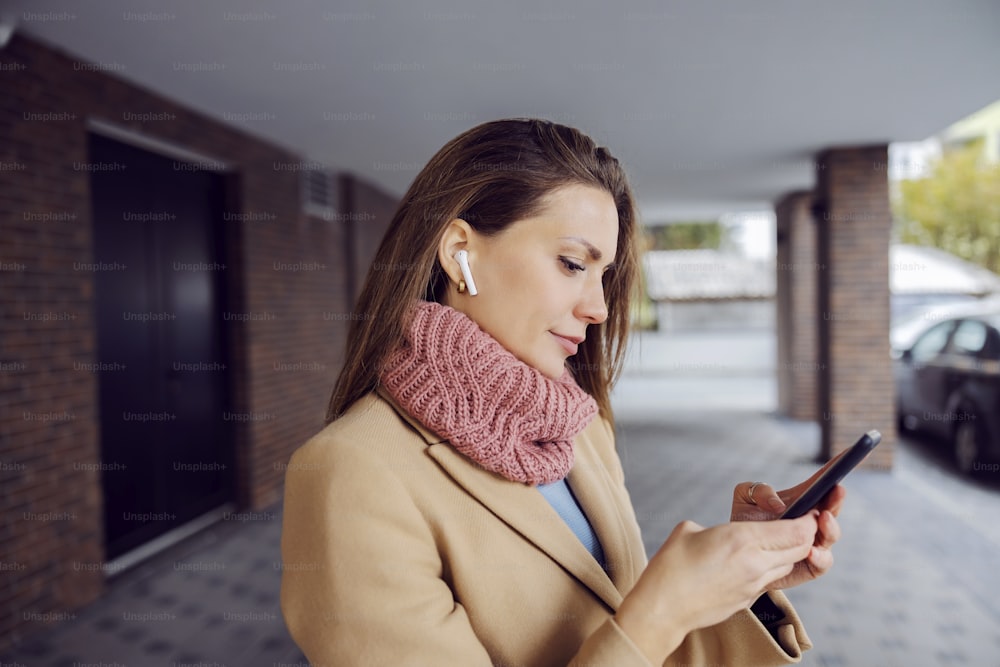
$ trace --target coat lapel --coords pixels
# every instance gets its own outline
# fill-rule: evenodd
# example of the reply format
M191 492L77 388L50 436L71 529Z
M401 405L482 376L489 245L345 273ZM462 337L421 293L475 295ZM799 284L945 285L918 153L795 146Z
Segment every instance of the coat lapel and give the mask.
M604 551L608 572L617 589L623 593L628 593L640 573L636 571L637 559L627 537L626 521L620 501L616 501L613 491L615 485L610 473L597 454L589 436L595 429L587 429L578 436L574 444L575 462L567 480L574 495L591 523Z
M507 480L478 466L399 407L383 389L378 392L429 444L428 453L454 480L496 516L558 563L568 572L591 590L613 611L617 610L623 596L611 579L569 527L535 487ZM623 534L616 527L618 519L613 498L606 492L607 486L600 479L594 464L601 465L595 456L585 456L585 466L575 465L568 478L571 488L594 527L608 560L617 569L619 562L628 552ZM590 450L589 446L578 449Z
M543 551L601 598L612 610L616 610L623 598L608 576L574 533L536 488L508 480L477 466L446 442L429 446L429 453L454 480L499 518Z

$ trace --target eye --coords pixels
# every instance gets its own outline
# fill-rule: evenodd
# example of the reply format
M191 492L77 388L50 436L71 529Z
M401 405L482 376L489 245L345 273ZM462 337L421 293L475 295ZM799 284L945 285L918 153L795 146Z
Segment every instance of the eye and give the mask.
M572 273L584 271L585 267L575 262L564 256L560 256L560 261L568 271Z

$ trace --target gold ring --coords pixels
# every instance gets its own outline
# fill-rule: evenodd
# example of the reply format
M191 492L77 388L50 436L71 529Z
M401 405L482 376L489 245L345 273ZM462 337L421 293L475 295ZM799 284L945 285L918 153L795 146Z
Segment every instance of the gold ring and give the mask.
M765 485L765 482L753 482L750 486L747 493L750 503L756 505L756 502L753 497L753 493L756 488L761 485Z

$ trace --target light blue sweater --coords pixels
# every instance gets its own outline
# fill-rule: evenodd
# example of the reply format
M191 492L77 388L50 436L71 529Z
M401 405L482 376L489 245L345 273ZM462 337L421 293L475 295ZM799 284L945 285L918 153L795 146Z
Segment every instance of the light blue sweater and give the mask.
M565 479L556 482L537 486L542 495L569 526L602 567L606 568L604 553L593 527L587 518Z

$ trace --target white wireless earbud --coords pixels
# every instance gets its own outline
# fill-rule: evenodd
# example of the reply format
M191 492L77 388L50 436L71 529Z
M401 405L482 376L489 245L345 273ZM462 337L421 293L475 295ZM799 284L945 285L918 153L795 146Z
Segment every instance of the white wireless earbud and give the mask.
M468 253L465 249L457 251L454 257L459 265L470 296L474 296L477 295L477 291L468 262Z

